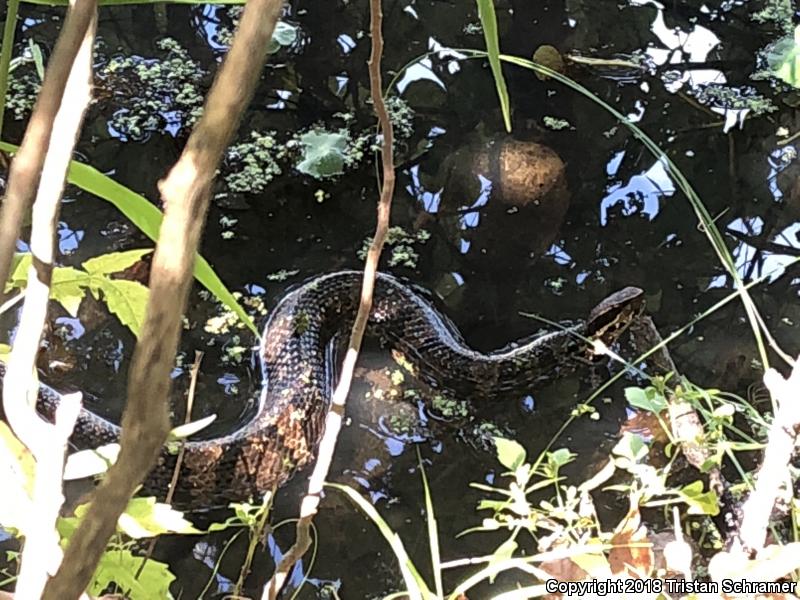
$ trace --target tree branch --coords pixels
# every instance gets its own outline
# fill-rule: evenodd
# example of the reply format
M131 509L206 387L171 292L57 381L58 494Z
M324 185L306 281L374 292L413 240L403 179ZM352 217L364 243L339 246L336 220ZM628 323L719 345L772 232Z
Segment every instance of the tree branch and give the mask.
M68 440L80 411L79 396L67 396L58 408L52 425L42 420L35 411L38 383L33 375L42 332L46 319L55 253L55 240L61 197L68 168L86 110L91 99L94 34L96 26L96 0L79 0L71 3L70 15L78 12L89 15L88 27L83 27L81 19L67 18L60 39L71 38L78 27L83 29L78 54L73 56L74 64L64 61L51 61L47 72L51 80L66 78L62 96L47 99L57 108L44 148L36 148L44 159L33 209L33 222L30 243L32 257L22 314L3 383L3 401L6 418L17 436L30 450L36 461L33 505L23 531L25 542L20 574L16 589L17 596L23 598L40 598L48 576L56 571L62 557L55 523L63 500L62 485L64 458Z
M128 383L128 402L123 417L119 457L95 492L85 517L66 549L61 568L45 587L44 600L60 600L77 597L89 582L119 517L137 486L143 481L159 454L170 428L167 405L171 371L181 329L182 314L187 302L198 245L209 203L211 185L220 160L251 97L265 60L273 30L283 4L283 0L249 0L229 52L209 93L202 117L192 133L180 158L159 186L166 208L151 268L150 293L145 321L133 356Z
M0 208L0 282L7 282L23 218L28 211L38 185L52 131L55 118L60 106L69 73L86 33L95 14L96 0L78 0L68 12L62 29L51 56L42 86L32 113L21 145L11 165L5 197Z
M382 148L381 153L383 180L377 211L377 221L375 233L366 258L359 308L350 335L347 352L343 362L340 379L335 389L329 410L326 416L324 432L318 451L318 457L309 481L307 492L301 504L300 515L296 528L296 541L284 556L263 591L262 600L273 600L277 597L294 565L307 551L311 545L310 527L319 505L323 485L329 471L339 434L355 366L371 310L375 280L380 257L388 231L395 183L395 174L393 152L393 129L383 98L382 90L381 63L383 49L381 0L370 0L371 17L370 26L372 44L369 65L370 87L372 100L382 135Z

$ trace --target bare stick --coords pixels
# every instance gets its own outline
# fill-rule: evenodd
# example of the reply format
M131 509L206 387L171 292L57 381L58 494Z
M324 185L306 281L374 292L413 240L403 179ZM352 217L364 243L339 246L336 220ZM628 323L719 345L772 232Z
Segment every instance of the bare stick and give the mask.
M68 74L62 97L54 99L58 109L54 119L34 205L30 246L33 259L28 274L28 280L20 324L16 335L3 384L3 403L7 418L15 433L30 450L36 461L33 503L24 529L25 543L16 593L19 598L39 598L48 576L56 571L62 557L55 522L63 501L62 484L64 460L67 444L80 410L80 397L75 395L67 396L57 410L53 426L42 420L35 411L38 383L33 375L42 331L46 319L52 273L55 256L55 238L62 192L69 164L91 96L92 82L92 54L96 21L96 4L94 0L83 0L81 10L88 10L90 19L73 64L57 64L48 67L48 73L55 69L66 69ZM78 9L73 1L71 13ZM80 26L72 20L72 27ZM61 37L69 37L66 30Z
M371 16L370 26L372 43L369 69L371 96L382 134L382 161L383 183L377 210L377 221L375 233L366 258L359 308L350 335L348 349L343 362L340 379L337 385L326 417L323 436L318 449L318 457L309 481L307 492L301 504L300 515L296 528L296 541L284 556L263 591L262 600L272 600L277 597L294 565L307 551L311 544L310 527L319 505L323 485L330 468L358 355L371 310L375 280L380 257L388 230L395 182L393 151L393 131L382 93L381 62L383 49L381 0L370 0Z
M22 220L29 209L33 196L38 185L53 127L54 120L60 106L68 76L80 46L95 14L97 0L78 0L69 11L49 62L43 83L31 116L21 145L11 165L6 193L0 208L0 282L7 282L13 255L20 232Z
M144 479L159 455L170 428L167 406L171 370L181 329L181 321L192 279L193 266L209 202L212 181L220 160L251 97L265 60L273 30L284 0L249 0L229 52L219 71L205 104L203 116L192 133L180 158L160 187L166 210L152 264L149 297L145 321L133 356L128 383L128 403L123 417L119 457L95 492L85 518L66 548L61 568L46 586L43 597L47 600L74 598L86 587L119 517L136 488Z
M764 375L764 383L769 390L777 407L770 430L762 464L757 473L755 486L742 507L742 520L738 535L738 548L750 552L757 552L763 549L771 514L782 487L788 486L788 493L791 497L791 479L789 468L800 424L800 366L796 363L788 379L784 379L776 370L770 368Z

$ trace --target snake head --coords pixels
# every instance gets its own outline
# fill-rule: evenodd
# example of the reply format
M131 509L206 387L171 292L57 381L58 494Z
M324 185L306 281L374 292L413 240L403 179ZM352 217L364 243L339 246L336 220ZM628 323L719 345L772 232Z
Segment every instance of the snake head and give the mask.
M602 340L606 344L612 344L632 322L643 313L645 306L644 293L642 289L630 286L618 291L605 298L590 312L587 322L587 332L591 337Z

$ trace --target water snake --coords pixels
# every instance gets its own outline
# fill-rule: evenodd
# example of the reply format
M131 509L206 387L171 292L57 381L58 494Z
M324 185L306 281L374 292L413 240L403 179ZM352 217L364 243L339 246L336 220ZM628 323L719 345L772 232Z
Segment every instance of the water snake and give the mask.
M359 303L361 272L341 271L315 277L287 294L271 312L264 328L259 353L263 376L259 406L254 417L233 432L217 438L185 442L184 459L172 503L180 507L220 506L232 501L256 497L283 483L314 458L335 378L336 350L349 330ZM585 322L519 341L495 352L481 353L469 348L455 327L423 293L389 274L378 274L368 332L404 355L420 379L450 394L500 399L552 378L586 354L587 347L581 336L594 336L610 343L641 310L643 293L637 288L627 288L606 298L590 314ZM83 408L70 441L80 449L118 441L120 427ZM141 490L146 494L165 495L176 463L175 451L166 447ZM36 409L46 418L51 420L62 394L41 382ZM0 364L0 377L6 372Z

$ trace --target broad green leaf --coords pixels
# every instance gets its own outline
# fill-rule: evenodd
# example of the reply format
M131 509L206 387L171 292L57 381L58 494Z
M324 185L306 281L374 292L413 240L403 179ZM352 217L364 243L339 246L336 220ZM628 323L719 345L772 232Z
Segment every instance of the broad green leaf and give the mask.
M644 410L655 413L659 413L667 408L667 403L665 398L657 392L655 388L651 387L644 389L636 387L629 387L625 389L626 399L630 405L637 409Z
M506 129L510 133L512 129L511 122L509 97L501 66L498 30L495 9L492 0L477 0L478 10L486 44L488 58L494 79Z
M156 498L150 497L143 498L132 498L129 502L124 513L119 517L118 525L121 530L129 536L135 539L146 537L151 537L166 533L178 533L189 534L200 533L189 521L183 518L183 513L174 509L170 505L156 502Z
M25 287L27 280L28 269L31 263L31 254L27 252L22 253L15 253L12 262L9 279L5 288L7 291L13 288L21 288Z
M92 286L102 291L104 300L110 311L116 315L122 324L126 326L138 337L144 320L149 293L149 289L138 282L120 279L113 279L105 277L92 277Z
M719 512L719 499L714 491L703 492L703 482L699 480L685 486L678 491L681 498L689 505L688 514L702 514L712 516L716 516Z
M168 565L155 560L151 558L144 562L142 557L134 556L129 550L121 549L115 549L104 552L95 571L92 583L88 591L93 596L100 596L112 584L116 584L121 589L126 591L126 597L132 600L150 600L156 598L170 598L169 587L175 577L170 571Z
M295 167L303 173L319 179L343 173L345 158L344 154L348 143L348 137L345 133L311 131L302 135L300 141L303 146L303 158Z
M147 236L156 242L163 215L160 210L151 204L147 199L115 181L88 165L72 160L68 174L68 182L113 204L138 228ZM254 334L258 335L258 329L205 259L197 254L194 272L196 279L239 317ZM0 149L13 154L18 150L18 146L0 141Z
M152 249L136 249L122 252L115 252L102 255L90 259L82 263L82 267L91 275L104 275L121 272L135 264L144 256L152 252Z
M67 480L81 479L105 473L111 465L116 462L119 452L120 447L118 443L104 444L95 449L89 449L80 451L69 455L66 460L63 479Z
M520 444L515 441L497 437L493 438L496 447L497 457L499 462L510 471L514 471L525 462L526 456L526 451Z
M50 297L61 304L64 308L72 317L76 317L80 304L84 297L86 292L86 288L89 284L90 279L88 275L82 271L69 267L57 267L53 269L50 293Z

